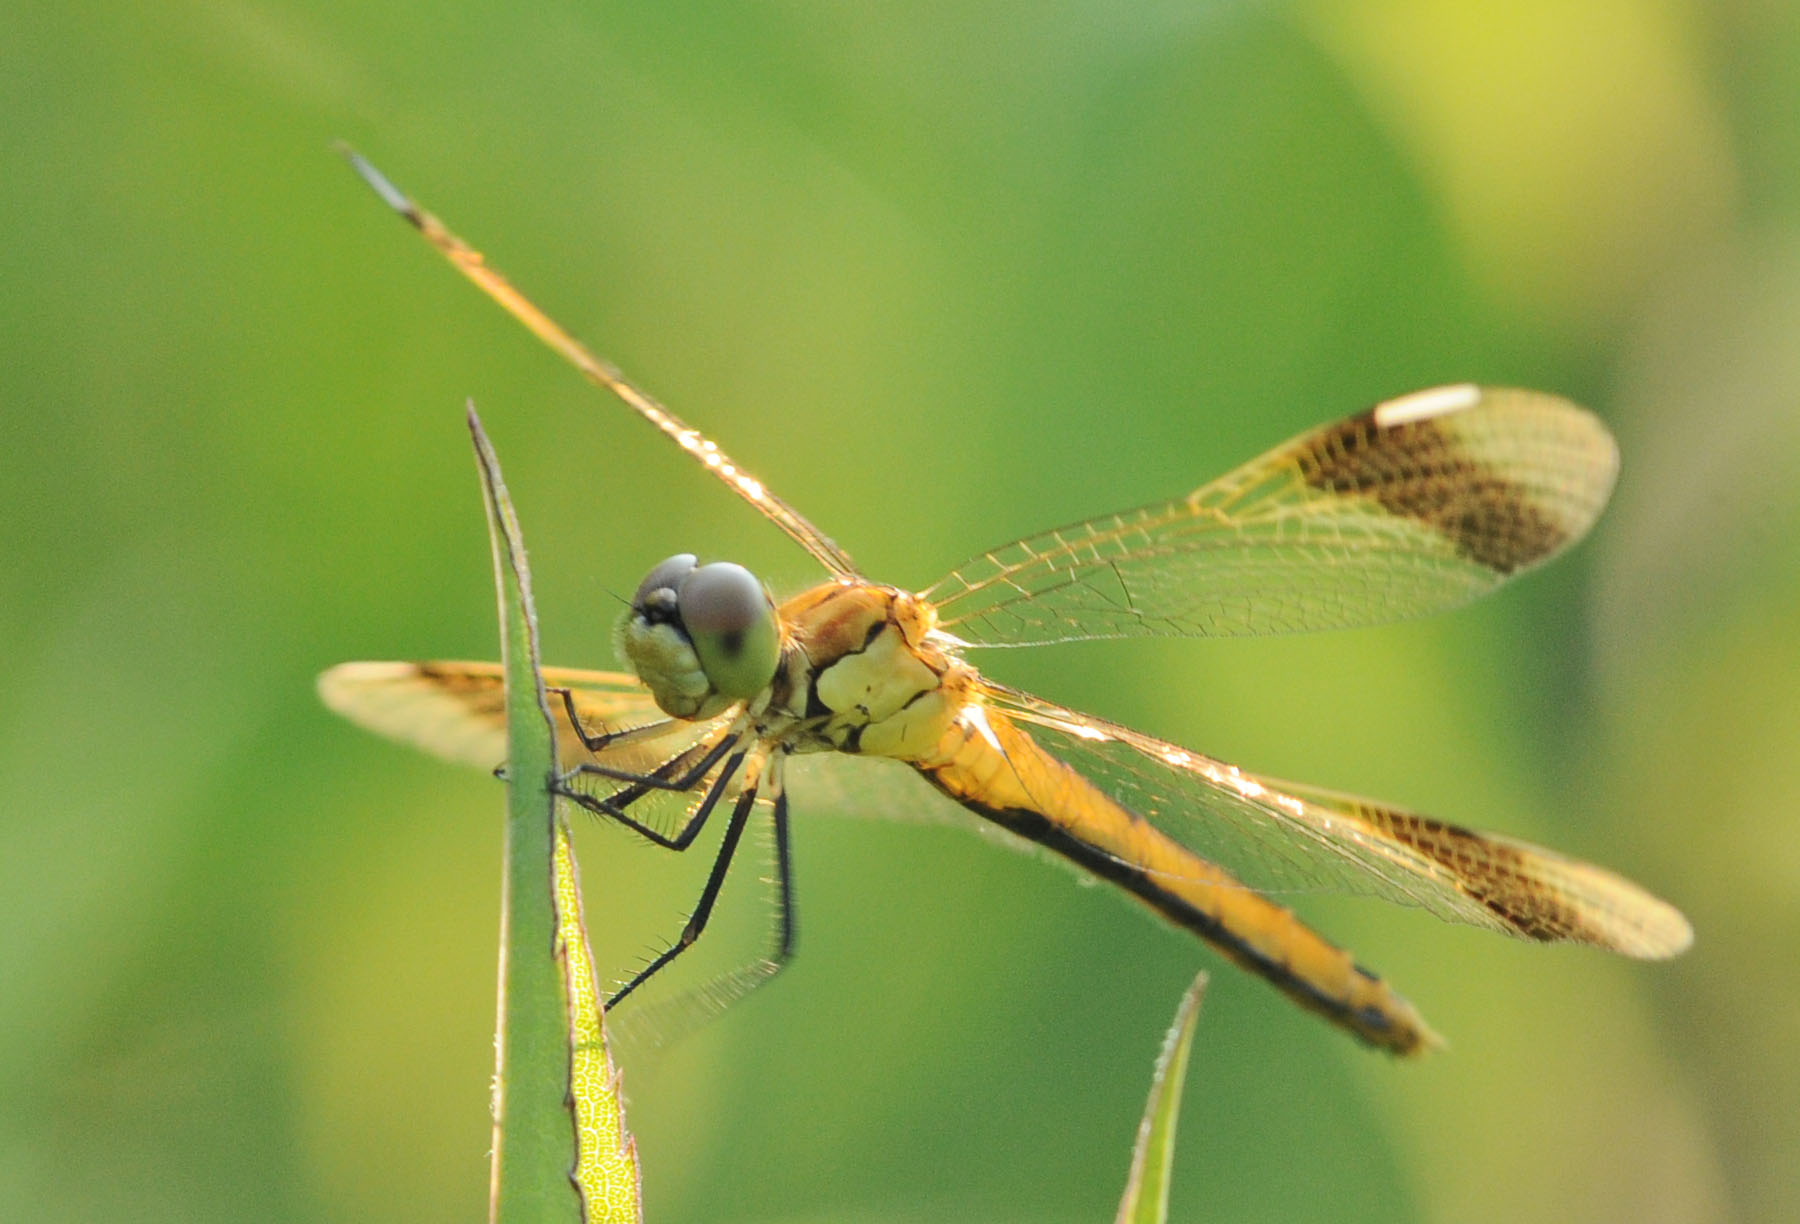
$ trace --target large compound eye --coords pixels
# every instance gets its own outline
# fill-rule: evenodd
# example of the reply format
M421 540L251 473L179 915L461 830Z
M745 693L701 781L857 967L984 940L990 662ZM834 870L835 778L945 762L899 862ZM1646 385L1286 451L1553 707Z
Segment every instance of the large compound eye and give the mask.
M679 585L679 616L710 683L717 693L736 699L756 697L773 679L780 655L780 635L773 603L760 582L747 570L733 563L717 562L694 568ZM660 570L684 558L671 558Z
M667 623L678 623L678 593L684 580L696 570L697 560L695 554L677 554L663 561L653 568L634 593L631 604L633 612L643 617L652 624Z

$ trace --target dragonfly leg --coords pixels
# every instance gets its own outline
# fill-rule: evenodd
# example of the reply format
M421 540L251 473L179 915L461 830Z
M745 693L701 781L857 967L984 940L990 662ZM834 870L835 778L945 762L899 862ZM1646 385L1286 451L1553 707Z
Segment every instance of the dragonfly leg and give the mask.
M597 735L588 732L575 706L573 690L563 686L547 686L546 691L560 696L568 722L578 739L589 752L597 753L610 746L646 734L660 733L670 727L676 720L666 718L620 730L603 732Z
M649 773L630 771L594 762L584 762L573 767L563 775L564 780L577 776L597 776L631 784L619 793L629 798L609 802L631 803L649 790L687 791L693 788L741 738L728 734L702 752L702 745L696 745L673 758ZM696 753L701 753L697 762L678 776L670 777Z
M783 788L776 795L773 808L773 819L777 904L778 936L769 971L770 976L784 968L793 958L797 935L796 916L793 898L787 795Z
M678 940L654 958L609 998L605 1006L610 1010L681 953L693 945L704 931L731 862L736 852L756 798L756 790L753 786L740 794L733 808L722 843L698 902ZM709 799L718 793L721 787L715 787Z
M635 819L625 811L623 804L618 805L583 794L560 789L558 793L576 802L581 806L618 822L661 848L682 851L690 846L725 792L729 782L744 760L747 751L741 750L727 760L718 777L710 786L698 805L679 830L671 836Z
M763 792L773 803L774 860L775 876L770 882L775 888L776 925L773 947L768 955L687 992L642 1008L634 1007L619 1033L633 1033L648 1046L664 1046L708 1017L729 1006L777 975L793 959L796 941L787 801L785 795L777 756L776 765L767 776L767 789Z
M730 749L741 742L740 738L727 736L703 751L700 745L696 745L646 775L593 763L583 763L567 771L552 785L555 793L594 813L624 822L632 827L642 827L625 816L624 809L654 791L684 792L693 789ZM596 776L630 784L607 796L596 796L573 788L571 780L584 776ZM699 753L698 762L684 770L684 763L692 758ZM679 776L671 777L677 771L682 771Z
M545 691L562 694L571 727L586 750L595 753L642 736L664 732L674 723L674 719L665 719L614 732L608 732L597 736L589 734L579 720L579 716L570 702L571 690L552 686ZM564 778L580 773L600 774L617 780L676 789L680 784L661 778L662 774L689 754L685 752L653 773L647 774L600 766L590 761L564 772ZM508 781L507 764L503 762L490 772L500 781Z

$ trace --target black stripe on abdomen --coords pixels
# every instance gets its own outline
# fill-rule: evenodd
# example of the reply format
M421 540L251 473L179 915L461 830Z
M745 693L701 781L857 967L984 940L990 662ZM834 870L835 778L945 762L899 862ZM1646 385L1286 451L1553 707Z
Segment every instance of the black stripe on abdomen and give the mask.
M1123 889L1173 924L1205 940L1239 966L1264 978L1299 1004L1345 1028L1370 1045L1400 1053L1414 1053L1421 1045L1420 1035L1394 1023L1394 1018L1377 1008L1357 1010L1295 974L1286 964L1272 959L1183 898L1157 884L1150 874L1076 837L1035 809L995 808L963 796L939 779L935 770L923 767L918 771L942 793L971 812L1053 852L1091 874ZM1352 962L1352 970L1372 983L1380 983L1378 976Z

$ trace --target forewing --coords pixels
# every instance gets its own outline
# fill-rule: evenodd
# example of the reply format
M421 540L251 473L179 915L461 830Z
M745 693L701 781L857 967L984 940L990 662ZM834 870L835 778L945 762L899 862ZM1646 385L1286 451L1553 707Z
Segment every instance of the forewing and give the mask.
M1254 775L1211 758L1012 690L995 687L985 697L1027 728L1042 746L1199 856L1225 868L1249 886L1268 893L1327 890L1369 895L1423 908L1440 917L1536 940L1587 943L1638 958L1672 957L1691 943L1691 928L1679 911L1611 872L1514 839L1471 831L1372 801Z
M446 661L442 662L355 662L338 665L321 675L317 686L326 706L362 727L451 761L491 769L503 763L507 756L503 676L499 663ZM668 721L636 678L627 674L546 667L543 672L547 687L569 689L577 713L589 737L667 723L666 732L632 737L607 754L609 763L638 771L691 743L702 730L697 724ZM558 735L558 758L565 769L592 758L571 725L559 695L553 691L548 700Z
M676 417L604 359L596 356L507 280L481 254L448 229L438 218L421 208L361 156L346 148L344 152L353 168L388 206L404 218L463 275L590 381L611 394L659 430L699 464L796 541L835 575L851 575L857 571L846 553L759 480L738 466L714 443Z
M1618 460L1612 436L1592 414L1558 397L1534 392L1460 385L1405 396L1304 435L1181 498L1082 522L1009 544L969 561L923 594L938 607L940 630L964 644L994 646L1138 635L1242 636L1353 626L1400 619L1457 606L1557 554L1585 534L1609 498Z
M507 759L503 675L498 664L463 662L359 662L339 665L320 676L319 690L327 706L363 727L453 761L492 770ZM721 738L733 732L731 713L703 722L676 721L661 712L637 678L619 673L545 667L543 673L558 739L557 761L565 772L590 764L621 773L676 779L688 774ZM637 787L627 780L592 772L571 772L567 784L575 792L603 801L632 792L631 817L664 834L676 831L720 777L721 761L683 790ZM589 741L603 735L617 737L597 752L590 751L570 721L560 690L565 689ZM732 778L720 796L725 801L736 796L741 778Z

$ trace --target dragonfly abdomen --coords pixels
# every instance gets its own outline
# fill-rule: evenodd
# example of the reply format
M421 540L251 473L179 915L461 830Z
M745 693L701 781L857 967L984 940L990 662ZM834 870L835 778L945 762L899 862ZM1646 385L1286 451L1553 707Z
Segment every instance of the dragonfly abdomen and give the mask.
M1404 1056L1421 1053L1441 1043L1414 1007L1376 975L1358 965L1350 954L1320 936L1286 908L1247 888L1219 866L1199 857L1099 790L1078 772L1051 755L997 711L989 709L953 726L933 753L913 764L942 792L972 812L1042 846L1129 893L1166 920L1204 939L1236 964L1272 983L1296 1002L1334 1022L1369 1044Z

